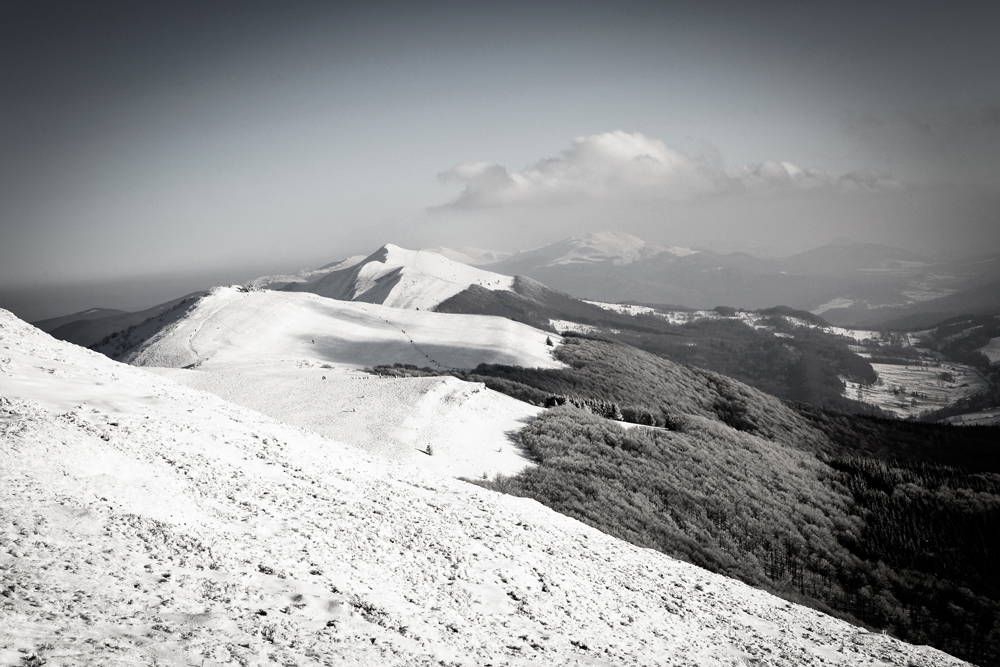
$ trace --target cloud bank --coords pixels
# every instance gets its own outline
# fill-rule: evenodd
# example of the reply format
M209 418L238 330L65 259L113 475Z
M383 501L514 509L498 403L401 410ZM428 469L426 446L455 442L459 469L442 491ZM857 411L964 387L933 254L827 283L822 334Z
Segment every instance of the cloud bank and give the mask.
M993 150L998 113L948 116L933 124L912 117L856 119L848 129L867 146L856 155L860 167L839 173L775 158L741 166L728 163L718 149L704 144L696 156L643 134L618 131L579 137L564 151L517 171L486 161L460 163L439 176L442 180L463 186L450 201L430 209L425 222L413 231L426 236L425 244L462 244L500 249L526 248L572 236L607 230L624 231L654 243L777 256L808 250L841 237L902 247L921 253L967 255L1000 251L1000 191L987 185L1000 181L1000 164ZM917 167L923 168L927 178L917 178ZM964 158L964 170L955 167Z
M836 176L814 167L803 168L786 161L766 160L758 164L728 167L717 150L707 145L701 154L693 157L664 143L639 133L614 131L574 139L572 146L556 157L541 160L519 172L510 172L503 166L489 162L465 162L440 175L442 180L464 183L463 191L444 207L459 209L475 209L521 204L546 204L584 199L638 201L659 200L677 202L736 193L756 193L818 190L881 191L898 189L899 185L888 172L875 169L863 169Z

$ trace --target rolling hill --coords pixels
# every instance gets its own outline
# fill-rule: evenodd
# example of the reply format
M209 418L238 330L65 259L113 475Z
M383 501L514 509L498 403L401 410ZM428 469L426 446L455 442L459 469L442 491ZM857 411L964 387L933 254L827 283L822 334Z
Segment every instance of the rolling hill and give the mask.
M109 309L91 309L75 316L71 315L39 322L32 323L54 337L84 347L90 347L111 334L139 324L151 318L161 317L179 305L202 296L206 292L196 292L174 299L142 311L126 312Z

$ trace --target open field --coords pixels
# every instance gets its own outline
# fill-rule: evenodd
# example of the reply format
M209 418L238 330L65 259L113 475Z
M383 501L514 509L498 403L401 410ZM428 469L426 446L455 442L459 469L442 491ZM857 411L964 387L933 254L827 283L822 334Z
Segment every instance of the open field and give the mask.
M902 418L916 417L923 413L940 409L987 388L988 384L973 368L964 365L944 362L939 364L918 364L906 365L873 363L872 366L880 377L874 385L864 385L846 380L845 397L873 404Z

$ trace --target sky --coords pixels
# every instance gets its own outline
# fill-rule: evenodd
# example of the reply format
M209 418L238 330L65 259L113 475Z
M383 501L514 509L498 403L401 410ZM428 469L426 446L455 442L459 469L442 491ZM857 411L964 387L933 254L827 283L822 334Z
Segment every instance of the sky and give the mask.
M391 242L413 248L437 246L524 249L596 231L619 229L654 243L774 256L799 252L841 238L895 245L926 254L948 256L1000 251L1000 10L996 3L910 2L489 2L330 3L289 0L222 2L8 1L0 5L0 306L37 317L65 314L72 306L141 308L217 282L317 266Z

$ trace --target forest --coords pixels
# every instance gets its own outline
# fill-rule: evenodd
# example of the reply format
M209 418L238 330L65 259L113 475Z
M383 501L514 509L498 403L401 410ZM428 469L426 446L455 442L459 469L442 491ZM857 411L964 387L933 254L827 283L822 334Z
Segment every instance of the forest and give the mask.
M843 396L844 385L839 375L864 384L874 382L877 377L869 362L849 350L850 340L826 333L818 329L792 326L788 318L796 318L821 327L828 323L813 314L781 306L760 311L765 329L755 329L736 317L737 310L722 306L714 310L722 317L675 324L655 313L631 315L606 310L555 291L523 276L514 278L513 292L493 291L474 286L438 305L438 312L489 314L504 317L546 330L553 330L551 319L563 319L596 329L603 338L622 342L678 363L693 365L726 375L778 397L863 414L882 414L878 408Z

